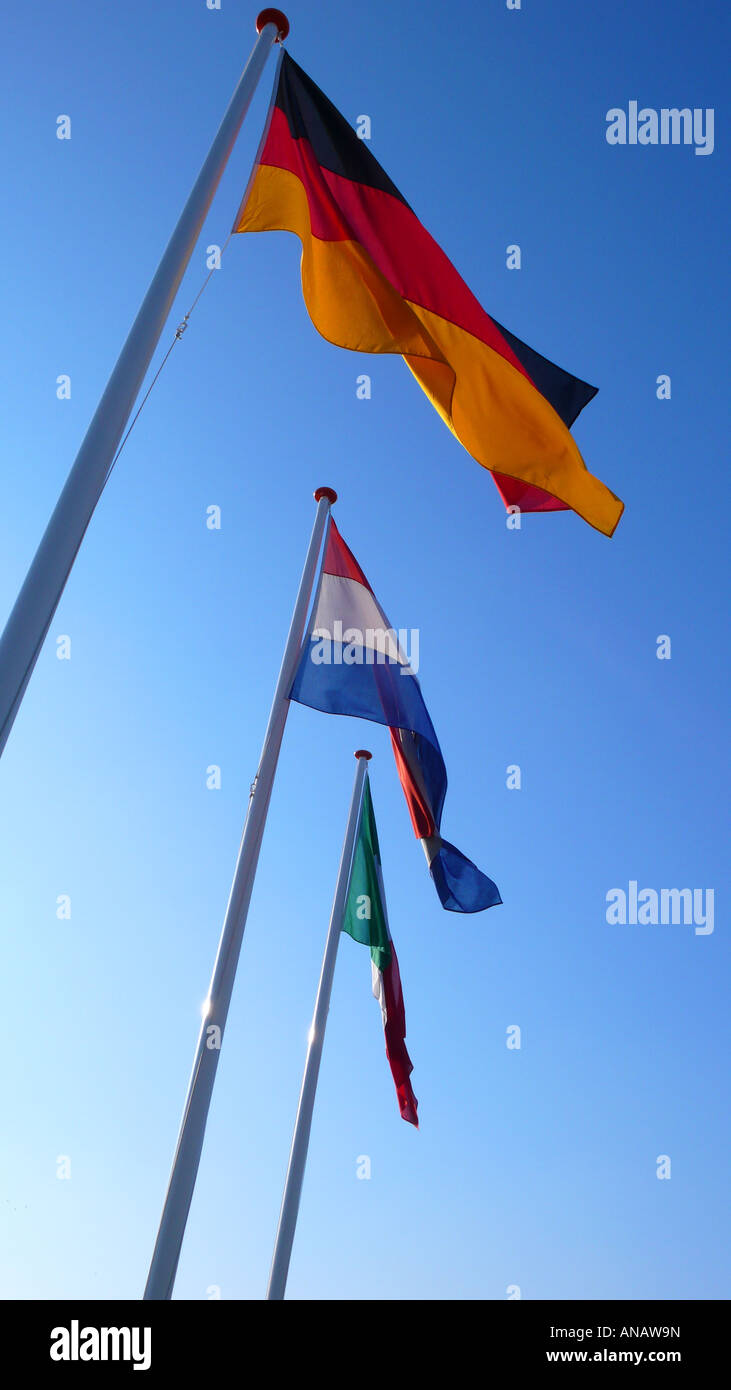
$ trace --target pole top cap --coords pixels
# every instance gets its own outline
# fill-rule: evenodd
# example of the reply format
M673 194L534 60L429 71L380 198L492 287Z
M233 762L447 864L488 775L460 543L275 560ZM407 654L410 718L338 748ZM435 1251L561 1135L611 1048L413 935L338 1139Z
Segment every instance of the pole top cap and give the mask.
M371 751L360 749L356 750L354 755L356 759L360 759L371 760L372 756Z
M256 20L256 29L257 33L261 33L263 29L267 24L272 23L277 26L278 32L275 42L281 42L288 36L290 29L289 21L280 9L272 8L266 8L260 12Z
M323 498L327 498L329 501L331 506L336 503L338 495L335 490L328 487L318 487L314 493L314 499L317 503Z

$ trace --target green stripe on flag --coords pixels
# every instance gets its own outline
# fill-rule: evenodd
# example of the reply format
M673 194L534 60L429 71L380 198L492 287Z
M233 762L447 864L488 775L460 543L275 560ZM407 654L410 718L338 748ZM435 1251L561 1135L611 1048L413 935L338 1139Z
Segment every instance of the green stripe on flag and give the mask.
M372 959L377 969L385 972L391 961L391 948L385 908L380 887L380 852L368 777L366 773L359 829L350 878L349 889L342 929L355 940L370 947Z

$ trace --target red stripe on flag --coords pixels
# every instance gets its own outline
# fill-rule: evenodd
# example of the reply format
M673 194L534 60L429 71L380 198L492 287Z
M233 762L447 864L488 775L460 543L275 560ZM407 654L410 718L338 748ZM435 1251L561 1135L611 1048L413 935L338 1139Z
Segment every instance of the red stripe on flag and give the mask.
M424 791L420 788L412 774L401 741L401 730L390 728L391 739L399 778L403 789L416 838L430 838L438 832L428 799ZM414 736L404 730L403 737L410 739Z
M542 512L558 510L572 510L569 506L553 495L537 487L523 482L519 479L492 471L492 477L507 508L516 505L521 511L532 512Z
M397 956L391 940L391 962L383 973L384 997L386 1012L385 1039L387 1056L396 1088L401 1117L418 1128L418 1103L409 1080L413 1067L405 1043L406 1028L404 1004Z
M349 578L362 584L369 592L373 592L369 583L357 561L339 533L335 522L331 516L323 562L323 569L325 573L338 577Z

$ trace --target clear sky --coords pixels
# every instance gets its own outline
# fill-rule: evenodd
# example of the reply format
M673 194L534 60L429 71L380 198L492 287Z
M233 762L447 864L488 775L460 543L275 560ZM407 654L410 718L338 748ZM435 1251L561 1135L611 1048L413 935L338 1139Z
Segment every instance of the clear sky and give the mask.
M291 1297L501 1299L517 1284L524 1299L728 1297L727 893L724 889L723 607L727 461L724 5L588 5L581 0L439 3L434 0L289 0L290 51L350 120L371 115L372 150L491 314L541 352L601 389L573 431L589 465L627 504L611 542L570 514L528 517L512 532L493 482L451 437L399 358L350 355L320 340L302 305L297 239L284 234L235 238L131 436L93 519L0 766L3 989L0 1293L7 1298L139 1297L144 1285L246 807L320 484L338 489L337 522L395 626L420 629L420 678L450 774L443 831L499 883L505 905L473 918L442 912L406 813L385 729L292 706L176 1288L177 1298L264 1296L302 1067L358 745L372 748L371 778L393 934L400 958L421 1131L399 1120L365 949L342 939L289 1288ZM232 0L109 4L12 6L4 20L3 491L0 596L4 622L130 324L252 45L255 10ZM272 57L190 266L163 346L204 280L206 246L224 242L247 180L271 90ZM715 148L607 145L605 112L629 104L715 108ZM715 889L715 928L607 924L605 894L634 880L642 887ZM355 398L359 373L372 376L372 399ZM509 244L521 245L522 269L505 268ZM208 765L221 766L221 790L206 790ZM221 531L205 528L209 505L221 506ZM57 637L71 637L71 660L56 659ZM521 766L521 790L507 790L508 766ZM71 140L55 137L60 114L71 116ZM60 374L71 376L71 399L55 398ZM671 399L656 398L659 375L671 376ZM671 659L657 659L658 636L671 637ZM71 896L71 919L56 917L62 894Z

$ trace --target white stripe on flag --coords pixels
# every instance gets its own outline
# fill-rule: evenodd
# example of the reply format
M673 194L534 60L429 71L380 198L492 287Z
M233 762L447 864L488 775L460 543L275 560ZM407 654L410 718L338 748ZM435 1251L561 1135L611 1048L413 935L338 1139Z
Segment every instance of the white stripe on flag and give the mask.
M372 983L372 990L374 997L378 1000L381 1011L384 1030L387 1022L387 1012L385 1002L385 993L383 981L383 975L371 957Z
M354 646L383 652L386 657L405 666L410 662L398 645L398 637L372 593L356 580L323 573L312 628L312 637L323 636L346 642L353 641ZM336 633L342 634L339 638L335 638ZM350 630L353 638L347 636Z

